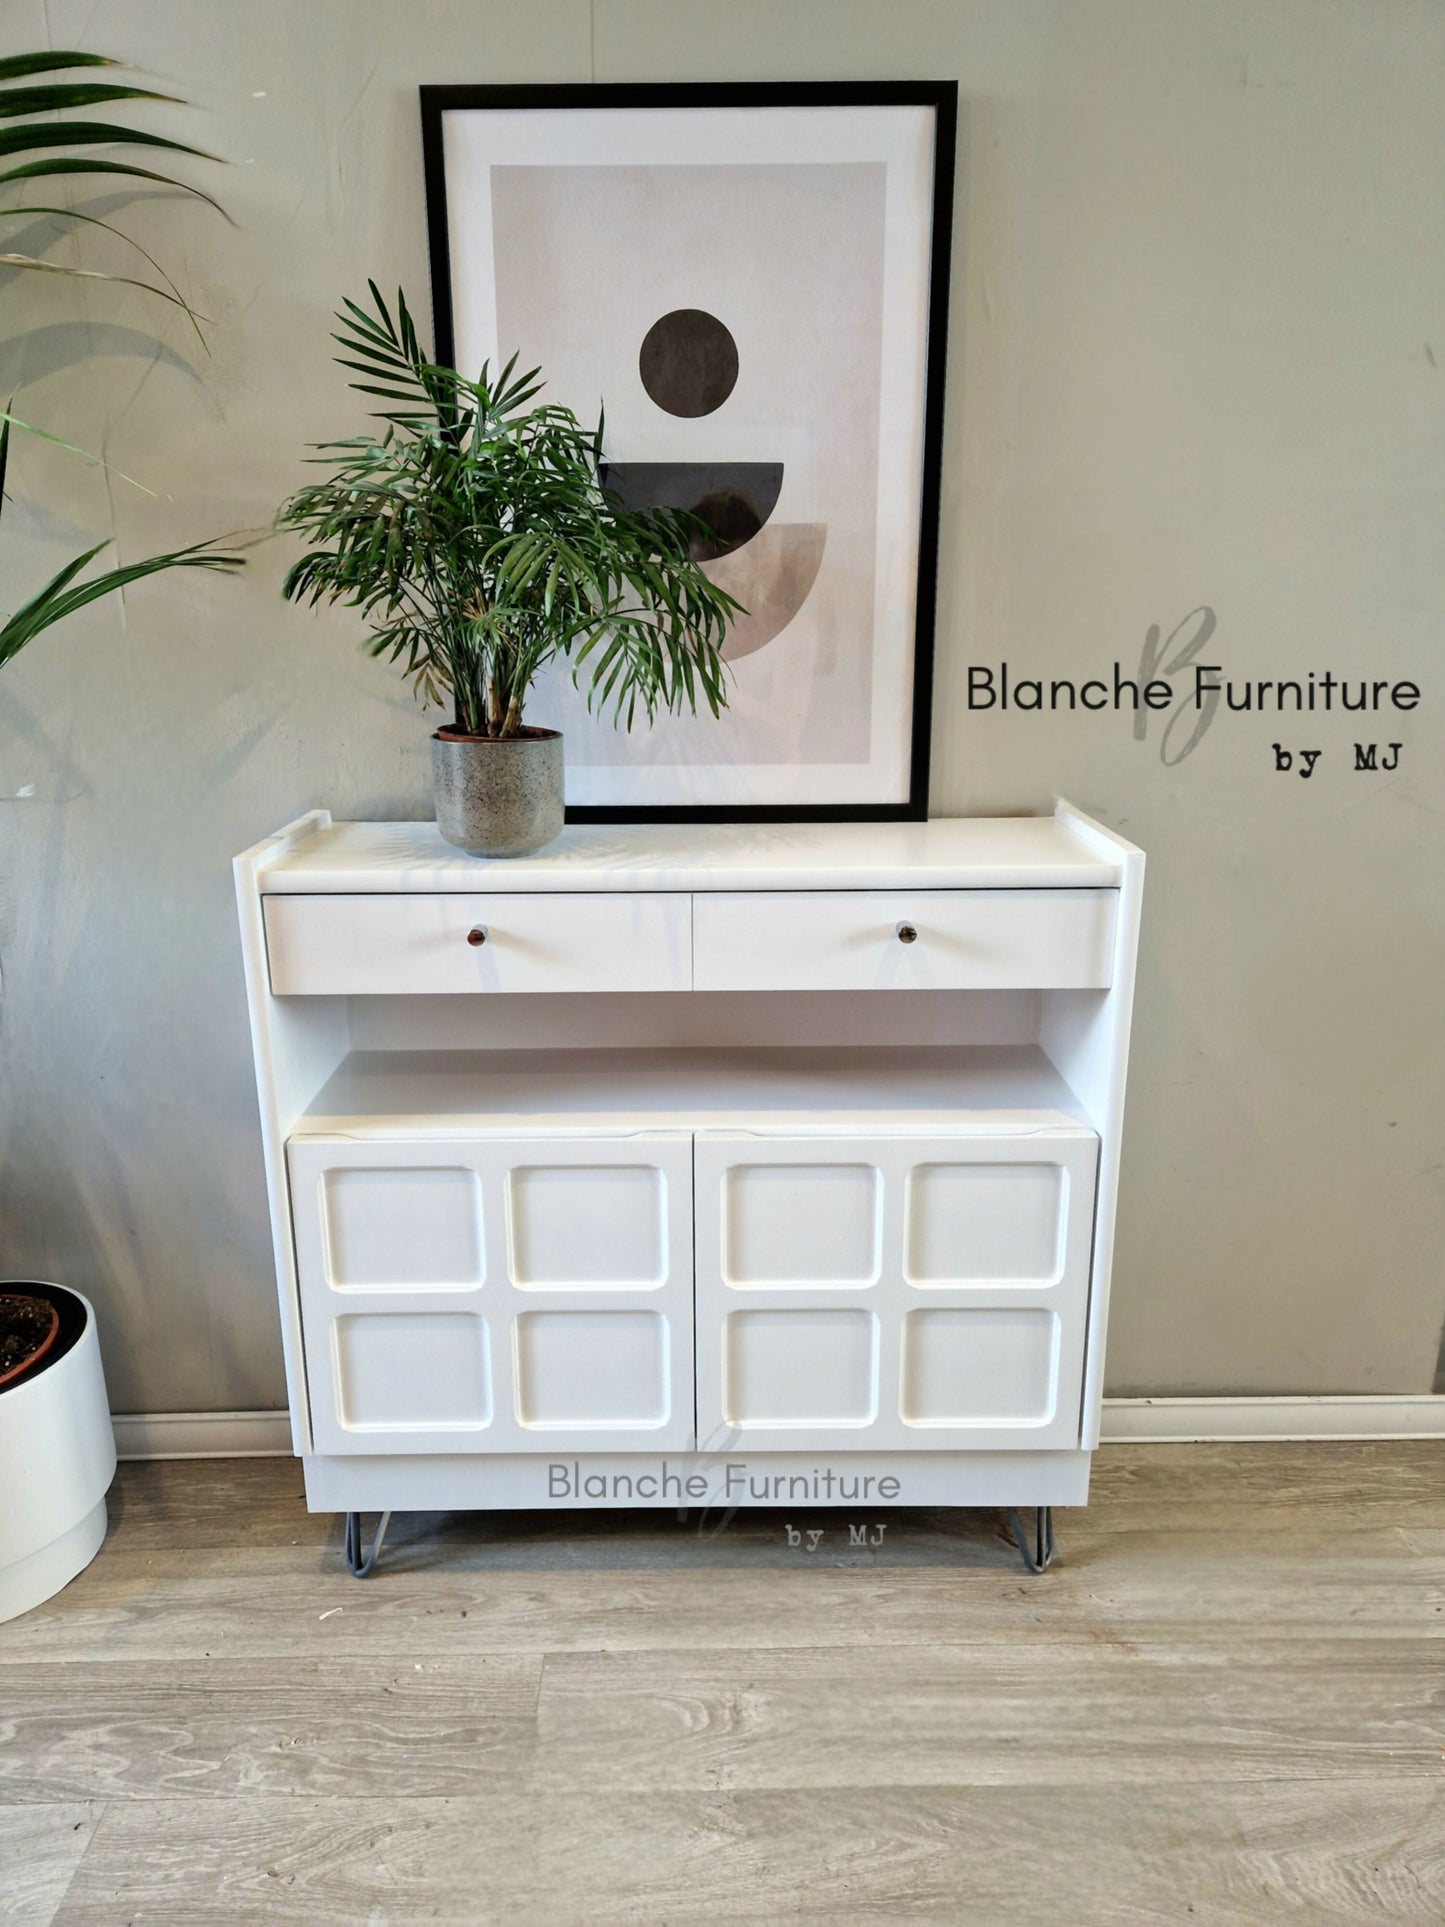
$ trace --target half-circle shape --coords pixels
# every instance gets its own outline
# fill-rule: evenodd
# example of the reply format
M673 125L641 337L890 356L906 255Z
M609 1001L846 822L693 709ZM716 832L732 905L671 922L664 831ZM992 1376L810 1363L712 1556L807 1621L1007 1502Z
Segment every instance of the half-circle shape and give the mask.
M766 528L739 551L705 561L701 566L710 580L733 595L747 611L731 625L721 651L725 660L734 661L759 651L778 637L799 613L816 583L826 544L826 524L784 524Z
M726 556L750 542L769 520L780 496L784 473L783 463L723 462L669 463L635 462L603 462L598 467L598 483L624 510L681 509L695 516L712 534L712 544L701 544L698 559Z

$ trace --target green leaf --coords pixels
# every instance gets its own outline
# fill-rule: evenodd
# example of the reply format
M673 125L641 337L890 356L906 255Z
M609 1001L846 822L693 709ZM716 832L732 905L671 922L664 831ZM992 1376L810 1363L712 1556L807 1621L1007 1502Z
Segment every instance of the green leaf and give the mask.
M383 298L375 281L369 280L368 285L376 306L381 315L389 339L400 345L397 333Z
M348 385L356 392L399 401L411 401L415 399L413 392L404 390L395 390L358 382L353 382Z
M0 83L40 73L58 72L76 68L91 67L117 68L125 64L108 57L88 52L50 50L45 52L0 57Z
M147 180L191 194L213 208L233 226L221 205L201 190L185 182L158 172L129 164L97 158L58 157L23 164L0 173L0 187L14 181L84 174L102 174Z
M0 155L63 147L109 144L137 145L156 148L204 159L216 159L203 150L166 137L108 122L75 121L35 123L0 129Z
M24 114L37 114L124 100L144 100L179 105L186 104L176 97L143 88L96 82L68 82L32 87L0 88L0 119L11 118Z
M26 432L67 451L79 455L88 462L116 475L149 496L154 493L134 478L104 462L102 458L11 414L8 409L0 412L3 419L6 435L12 424Z
M347 297L343 297L343 304L348 313L337 315L343 325L353 331L367 336L392 353L398 353L398 347L394 339L376 324L374 320Z
M414 324L406 303L403 291L399 287L397 297L401 343L404 352L413 363L420 363L423 359Z
M51 217L66 222L75 222L103 229L140 254L156 272L178 305L185 311L199 339L205 345L198 318L175 284L151 254L140 244L118 227L96 216L72 209L47 205L23 205L6 207L0 210L4 217Z
M114 121L27 121L23 127L0 127L0 154L25 154L47 146L162 146L170 154L193 154L197 160L216 160L216 156L197 146L190 146L184 141L173 141L163 133L147 133L140 127L123 127Z
M15 253L0 252L0 265L22 270L56 274L69 277L110 282L133 287L156 296L191 313L189 307L179 296L136 278L103 271L84 269Z
M83 584L74 579L108 544L102 541L66 565L0 627L0 666L7 662L40 633L90 603L145 577L174 568L197 568L229 572L244 566L244 558L234 552L219 550L204 542L107 571Z

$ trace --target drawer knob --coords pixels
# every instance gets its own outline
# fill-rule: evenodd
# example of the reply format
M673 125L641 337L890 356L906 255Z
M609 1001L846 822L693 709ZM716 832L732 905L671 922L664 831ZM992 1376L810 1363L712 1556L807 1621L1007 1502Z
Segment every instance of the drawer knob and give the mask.
M897 925L896 932L899 941L905 944L912 944L918 939L918 932L915 925L909 922L901 922Z
M479 947L487 942L487 930L482 926L478 925L471 928L467 933L466 942L473 947Z

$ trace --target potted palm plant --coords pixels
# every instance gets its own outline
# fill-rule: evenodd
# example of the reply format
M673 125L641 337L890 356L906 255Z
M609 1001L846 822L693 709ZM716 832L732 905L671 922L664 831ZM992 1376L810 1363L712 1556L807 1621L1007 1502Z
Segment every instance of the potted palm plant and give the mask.
M422 348L404 297L398 293L395 317L372 282L370 311L347 299L339 315L340 364L360 376L350 386L384 402L375 432L316 447L327 477L296 492L277 517L311 544L283 582L287 599L357 606L372 625L365 647L402 665L422 701L450 707L452 719L431 738L435 797L441 834L473 855L510 856L534 851L560 833L564 818L563 754L559 732L527 726L524 705L538 672L561 656L594 705L625 724L704 703L715 716L726 702L721 647L738 604L701 571L707 530L680 510L627 510L599 484L603 423L589 432L565 406L532 404L542 385L537 370L518 375L515 355L494 379L488 366L473 380L434 362Z

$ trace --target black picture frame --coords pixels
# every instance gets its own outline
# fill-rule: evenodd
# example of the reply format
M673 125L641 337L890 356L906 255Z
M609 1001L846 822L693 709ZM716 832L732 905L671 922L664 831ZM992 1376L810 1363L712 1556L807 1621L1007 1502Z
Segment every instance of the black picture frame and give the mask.
M781 804L567 805L568 823L742 823L920 821L928 818L944 406L957 130L957 82L928 80L901 82L470 84L422 85L419 91L435 346L438 361L455 366L452 278L443 138L443 116L453 110L543 110L594 109L909 106L931 109L934 123L926 362L924 385L908 795L906 801Z

